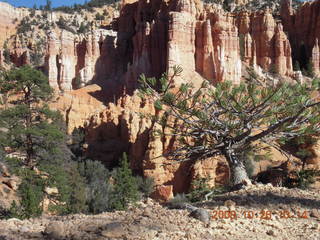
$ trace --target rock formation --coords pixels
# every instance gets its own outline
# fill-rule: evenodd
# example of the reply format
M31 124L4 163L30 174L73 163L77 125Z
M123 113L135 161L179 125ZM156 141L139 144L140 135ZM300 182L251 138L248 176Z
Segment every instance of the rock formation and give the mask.
M268 71L272 70L283 76L290 76L293 72L290 43L284 31L281 23L277 23L269 10L261 12L248 13L246 12L240 13L237 17L237 25L239 29L239 34L242 39L241 43L242 45L243 61L249 64L253 65L257 64L265 70Z
M318 37L315 42L314 46L312 50L312 61L314 72L317 76L318 75L320 74L320 50L319 46Z
M284 23L284 31L288 32L290 41L291 47L293 51L293 58L294 62L298 61L301 67L306 69L307 65L311 63L313 56L313 52L314 46L316 50L316 39L320 39L320 1L305 1L300 8L295 11L292 10L292 6L288 0L283 0L283 8L281 12L281 17ZM290 14L290 17L287 15Z
M2 46L5 41L13 34L16 32L16 27L19 22L23 17L28 15L29 14L29 10L25 8L15 8L9 4L4 2L0 2L0 46Z
M197 85L205 78L214 83L227 80L238 83L242 75L242 61L249 65L257 65L266 70L273 68L281 75L292 75L291 47L281 25L276 22L270 11L254 12L243 12L232 14L221 9L203 5L201 1L195 0L148 1L140 0L123 4L120 16L113 21L112 30L93 30L84 36L77 36L63 29L61 33L52 30L47 37L46 66L51 86L64 90L71 90L80 87L93 80L108 89L121 88L125 86L126 92L132 94L137 85L137 79L141 73L151 76L159 77L161 74L175 65L180 65L184 70L182 77L177 82L189 81ZM28 62L26 58L27 52L17 47L13 56L13 61L18 65ZM289 8L290 4L284 5L282 9L283 13ZM240 5L248 1L238 1Z
M46 63L46 67L48 74L50 85L56 89L65 90L70 90L79 88L84 86L92 80L97 71L98 60L101 54L100 50L100 40L106 39L107 31L105 30L97 31L93 31L85 36L81 36L79 37L67 31L63 30L58 38L55 32L50 32L48 36Z
M17 193L17 190L20 183L20 179L16 176L12 175L8 170L6 166L1 162L0 163L0 197L1 195L0 204L0 209L9 209L14 201L18 203L20 199Z
M87 131L87 135L86 139L89 145L87 153L89 157L100 160L112 167L116 165L120 156L123 151L128 151L130 158L131 166L135 173L154 178L157 188L154 196L163 200L167 200L173 196L173 193L187 191L193 178L207 178L210 180L209 185L214 186L216 182L216 172L219 173L219 182L226 182L229 174L225 171L221 174L221 168L224 168L223 159L208 159L193 166L191 162L187 162L179 164L168 160L162 156L163 152L169 151L173 148L174 139L168 138L163 138L153 133L155 129L161 130L161 126L152 124L151 120L140 116L140 113L149 114L154 114L155 112L152 102L148 101L144 102L135 94L132 96L125 96L119 99L116 104L110 103L106 109L93 115L85 124ZM166 129L163 131L170 131Z

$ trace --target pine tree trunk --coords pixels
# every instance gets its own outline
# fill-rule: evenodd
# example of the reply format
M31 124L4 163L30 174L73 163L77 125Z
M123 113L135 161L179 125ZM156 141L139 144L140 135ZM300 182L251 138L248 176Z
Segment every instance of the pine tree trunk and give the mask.
M225 156L227 160L229 165L230 171L231 182L233 186L237 185L242 184L249 181L250 183L250 180L247 174L245 167L243 163L239 157L235 154L233 149L224 151L224 156Z

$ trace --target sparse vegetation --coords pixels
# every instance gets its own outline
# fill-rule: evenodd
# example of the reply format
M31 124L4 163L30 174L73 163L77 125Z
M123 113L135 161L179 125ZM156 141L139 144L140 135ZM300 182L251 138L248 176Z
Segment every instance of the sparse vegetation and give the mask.
M88 23L86 24L83 22L82 21L78 30L78 33L81 34L88 32L90 29L90 25L92 24Z
M293 70L296 71L300 71L301 70L300 65L298 61L295 61L293 66Z
M8 64L11 62L10 51L8 47L8 45L7 40L4 44L3 51L4 61L7 65Z
M63 29L75 34L76 32L74 28L69 25L67 20L65 20L61 15L59 19L56 23L59 28Z
M97 8L107 5L113 4L119 2L119 0L92 0L83 4L75 4L72 6L61 6L54 9L54 11L60 11L71 14L75 12L79 12L82 10L94 11L93 10L93 8ZM99 18L98 20L100 20Z
M98 12L95 16L95 20L100 20L100 21L105 19L104 15L102 15L99 13Z
M292 187L297 187L302 189L306 189L310 187L311 184L315 183L316 179L315 178L320 176L320 171L312 169L303 169L305 170L296 171L294 172L295 176L295 181Z
M24 17L21 21L17 27L17 33L20 34L24 34L30 31L32 31L32 29L30 19L29 17Z
M189 200L187 196L183 193L182 194L178 194L173 197L175 198L170 199L168 203L169 207L174 208L178 208L176 209L182 208L184 204L189 203Z

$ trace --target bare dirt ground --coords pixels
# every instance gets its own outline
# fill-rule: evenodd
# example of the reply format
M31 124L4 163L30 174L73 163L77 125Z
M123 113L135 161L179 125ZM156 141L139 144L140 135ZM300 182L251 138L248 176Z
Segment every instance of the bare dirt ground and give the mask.
M260 185L258 186L250 186L245 189L238 191L216 196L214 201L198 204L198 207L206 208L209 212L211 217L210 221L206 223L200 221L189 216L189 212L185 210L169 209L149 199L125 211L121 211L96 215L44 216L40 218L21 221L17 219L11 219L4 221L0 221L0 240L49 239L55 239L100 240L104 239L149 240L179 240L186 239L199 240L214 239L218 240L257 239L299 239L320 240L320 190L306 191L296 189L276 188L269 185Z

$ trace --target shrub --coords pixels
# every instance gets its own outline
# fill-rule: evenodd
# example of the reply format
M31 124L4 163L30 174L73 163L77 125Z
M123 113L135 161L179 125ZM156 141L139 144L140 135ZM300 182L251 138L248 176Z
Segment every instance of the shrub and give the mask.
M69 144L69 148L73 154L73 159L79 161L77 160L81 161L85 159L83 146L85 142L85 131L83 127L78 127L73 130L71 137L71 144Z
M142 176L137 176L136 179L139 191L143 194L144 197L149 197L154 190L155 185L154 180L154 179L149 177L145 178L140 177Z
M100 13L97 13L95 16L95 20L104 20L105 17L103 17L105 16L100 14Z
M311 78L313 78L315 76L313 63L312 62L310 59L307 65L306 74L306 75Z
M293 69L295 71L300 71L301 70L299 62L297 60L294 62Z
M71 190L70 192L70 196L68 200L67 208L67 212L72 213L74 213L87 212L88 208L86 200L87 200L87 193L85 178L81 176L78 170L78 164L74 163L72 163L69 170L68 171L69 185Z
M4 62L8 64L12 61L11 60L10 51L8 47L7 42L6 43L5 41L3 50Z
M36 13L35 9L30 9L30 14L29 15L30 17L34 17L35 15L35 11Z
M82 21L78 30L78 32L79 34L88 32L90 28L89 22L88 24L84 24Z
M111 201L112 205L112 208L118 210L122 210L126 209L129 203L134 202L138 200L138 188L137 184L136 179L132 174L131 170L129 167L128 158L127 160L127 155L124 153L121 160L120 161L120 167L116 169L114 176L114 182L115 180L114 188Z
M275 75L279 73L278 72L277 68L275 64L271 64L269 68L269 71L270 73Z
M0 221L2 219L6 219L10 218L10 211L9 210L4 208L5 207L0 206Z
M110 177L110 172L105 168L103 164L97 161L87 160L79 163L79 171L81 176L85 178L86 186L86 195L87 193L86 202L88 212L96 214L101 212L106 211L111 209L110 199L112 192L112 188L111 184L109 184L108 180Z
M18 192L21 198L21 209L17 210L17 206L12 206L10 212L18 217L23 219L26 218L35 217L41 215L42 209L40 204L43 199L44 190L45 184L45 180L35 174L35 172L29 169L25 168L20 170L20 177L22 177L22 183L19 185Z
M184 207L182 206L189 202L189 198L183 193L182 194L178 194L173 197L175 198L170 199L168 203L169 207L172 208L179 209Z
M18 34L22 34L28 32L32 30L31 27L30 19L27 17L25 17L25 19L24 17L20 23L17 28L17 32Z
M319 171L312 169L302 169L304 170L296 171L294 172L295 178L292 185L288 187L295 187L303 189L305 189L309 188L311 184L315 183L316 179L316 177L320 176L320 171ZM291 182L292 184L292 181Z
M192 189L187 195L188 199L192 202L196 202L204 200L206 193L207 195L210 191L211 193L211 188L207 185L208 179L206 178L200 178L192 181L191 186L192 184Z
M68 25L67 19L66 21L61 15L59 19L56 23L59 28L69 31L69 32L76 33L74 29Z

